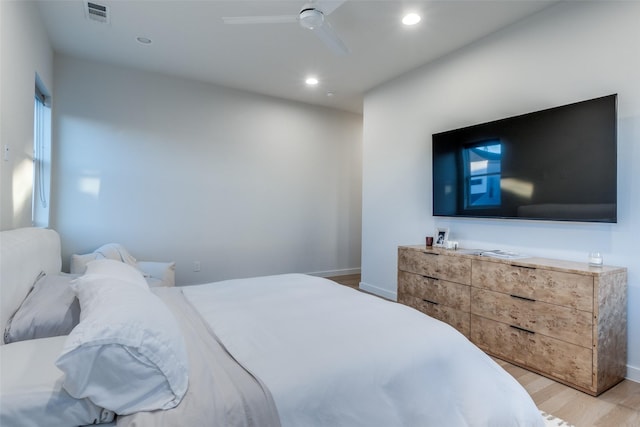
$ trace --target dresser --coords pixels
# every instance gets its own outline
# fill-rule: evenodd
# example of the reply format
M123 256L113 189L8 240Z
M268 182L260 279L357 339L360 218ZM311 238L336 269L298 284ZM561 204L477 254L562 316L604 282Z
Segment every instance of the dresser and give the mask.
M622 380L626 373L627 272L625 268L605 266L591 267L583 263L541 258L511 259L499 259L436 248L427 249L423 246L400 246L398 252L398 302L411 306L454 327L487 353L546 376L596 396Z

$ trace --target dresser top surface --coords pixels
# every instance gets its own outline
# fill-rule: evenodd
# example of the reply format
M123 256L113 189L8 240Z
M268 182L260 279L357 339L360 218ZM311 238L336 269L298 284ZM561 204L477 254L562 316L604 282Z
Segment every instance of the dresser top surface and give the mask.
M457 250L453 250L436 247L427 248L423 245L404 245L399 247L426 253L462 257L478 260L532 268L546 268L578 274L596 276L621 272L626 272L627 268L605 265L597 267L591 266L586 262L581 262L537 257L515 258L501 258L475 254L485 251L480 249L476 250L461 248Z

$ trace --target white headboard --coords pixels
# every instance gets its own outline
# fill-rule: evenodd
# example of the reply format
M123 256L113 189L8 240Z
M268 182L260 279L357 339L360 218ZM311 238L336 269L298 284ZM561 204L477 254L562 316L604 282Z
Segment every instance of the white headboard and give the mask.
M39 274L43 271L48 274L58 274L61 270L61 249L60 238L57 232L49 229L35 228L22 228L0 232L0 334L3 333L8 320L22 302L34 283ZM4 341L0 339L0 345Z

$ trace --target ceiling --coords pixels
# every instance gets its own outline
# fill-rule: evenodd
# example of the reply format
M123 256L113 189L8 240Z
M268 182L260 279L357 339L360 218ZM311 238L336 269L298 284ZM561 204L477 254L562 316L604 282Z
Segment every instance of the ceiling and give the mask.
M298 101L361 113L364 94L373 87L508 26L557 2L550 0L421 0L417 1L383 0L348 0L328 16L328 20L350 51L347 56L339 56L330 51L313 32L295 23L282 24L228 25L223 23L222 17L265 15L296 15L305 4L305 0L229 0L90 0L109 7L110 22L106 24L87 19L85 15L85 2L81 0L42 0L38 3L45 26L55 51L63 54L152 71ZM407 11L416 11L422 15L422 22L412 27L402 26L401 19ZM318 76L319 84L311 89L303 81L309 73ZM139 44L137 36L153 40L149 45Z

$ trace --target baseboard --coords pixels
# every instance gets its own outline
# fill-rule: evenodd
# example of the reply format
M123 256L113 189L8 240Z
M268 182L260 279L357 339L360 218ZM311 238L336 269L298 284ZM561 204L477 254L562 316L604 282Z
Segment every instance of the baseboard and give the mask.
M346 275L361 274L361 268L351 268L349 269L345 269L326 271L315 272L307 273L309 275L320 277L326 277L341 276Z
M627 365L627 372L626 379L636 382L640 383L640 368L629 365Z
M397 301L397 293L386 290L387 289L380 288L364 282L360 282L359 287L362 290L382 297L390 300Z

